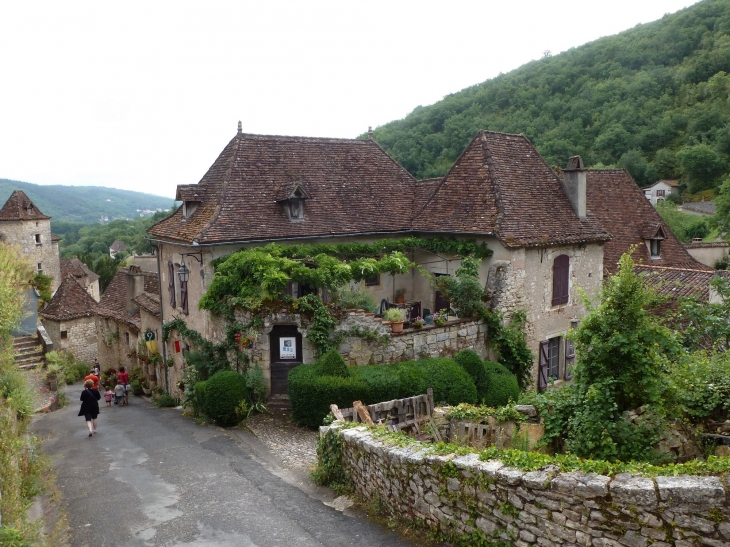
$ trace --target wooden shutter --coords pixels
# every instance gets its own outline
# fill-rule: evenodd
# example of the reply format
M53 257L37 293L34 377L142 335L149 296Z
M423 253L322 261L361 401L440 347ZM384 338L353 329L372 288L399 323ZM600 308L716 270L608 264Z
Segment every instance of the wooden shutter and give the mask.
M169 278L168 285L169 296L170 306L175 309L176 306L175 283L175 270L173 262L168 262L168 274Z
M538 390L543 390L547 387L548 383L549 350L548 352L549 345L549 341L541 341L539 349L539 357L538 380Z
M575 361L575 349L571 340L565 340L565 363L564 380L571 380L573 377L573 369Z
M553 306L568 303L569 295L569 259L568 255L561 255L556 257L553 264L553 291L552 304Z

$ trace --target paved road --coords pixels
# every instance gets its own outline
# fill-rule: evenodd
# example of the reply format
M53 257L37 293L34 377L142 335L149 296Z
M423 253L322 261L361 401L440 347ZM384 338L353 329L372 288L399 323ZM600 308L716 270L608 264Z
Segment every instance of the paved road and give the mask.
M199 426L175 409L158 409L142 398L131 397L128 407L102 407L97 435L89 439L83 417L77 417L79 386L68 386L67 392L72 404L58 411L40 416L33 424L34 432L44 438L43 450L53 458L70 523L73 547L127 547L150 546L228 547L391 546L407 546L396 535L361 517L343 514L323 504L321 500L328 494L309 485L306 480L279 468L266 447L250 434L238 429L224 430L210 426Z

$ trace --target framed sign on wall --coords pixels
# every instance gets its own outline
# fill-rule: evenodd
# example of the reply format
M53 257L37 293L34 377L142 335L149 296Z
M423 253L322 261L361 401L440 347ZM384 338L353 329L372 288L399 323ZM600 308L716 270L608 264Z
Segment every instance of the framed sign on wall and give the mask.
M279 337L280 353L280 359L284 360L287 359L296 359L296 337Z

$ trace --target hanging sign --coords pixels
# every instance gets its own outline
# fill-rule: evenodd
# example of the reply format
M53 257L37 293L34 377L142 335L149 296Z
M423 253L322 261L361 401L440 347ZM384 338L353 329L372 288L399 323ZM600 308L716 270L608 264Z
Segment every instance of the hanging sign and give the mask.
M279 337L280 353L280 359L296 359L296 337Z

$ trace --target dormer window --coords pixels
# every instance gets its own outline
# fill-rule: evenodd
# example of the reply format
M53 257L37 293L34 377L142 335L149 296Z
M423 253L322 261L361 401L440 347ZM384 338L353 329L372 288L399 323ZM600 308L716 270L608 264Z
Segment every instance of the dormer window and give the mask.
M661 239L651 239L650 242L650 246L651 258L660 258L660 247Z
M293 222L300 222L305 220L304 210L305 208L305 201L309 196L300 183L291 183L280 189L277 193L277 197L276 202L282 206L289 220Z
M183 219L189 219L195 211L200 204L200 201L184 201L183 204Z
M662 240L666 239L665 233L661 224L654 222L645 222L641 234L646 244L650 254L651 259L660 259L661 243Z

